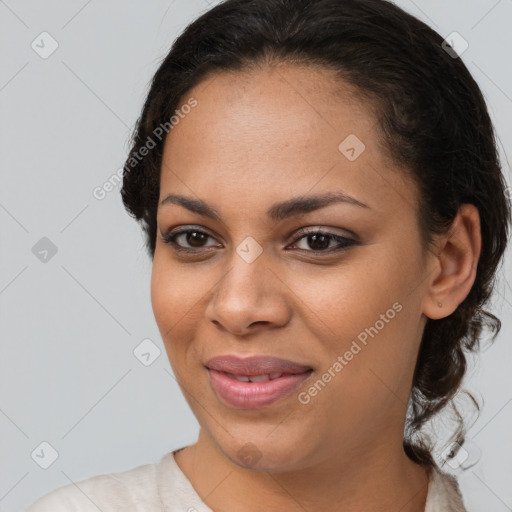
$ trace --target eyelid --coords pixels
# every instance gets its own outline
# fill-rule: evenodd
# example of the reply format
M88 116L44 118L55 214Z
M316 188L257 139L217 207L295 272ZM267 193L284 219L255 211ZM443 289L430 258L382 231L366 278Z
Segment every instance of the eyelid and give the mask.
M324 250L315 250L297 249L300 251L319 255L326 254L324 255L340 252L352 245L360 245L358 238L354 233L348 230L349 236L335 233L328 230L336 228L331 228L312 225L312 226L303 227L298 230L294 231L294 237L288 245L295 244L310 235L318 234L327 236L339 244L335 247ZM175 227L169 228L161 238L163 242L171 246L175 251L184 253L197 254L208 251L217 246L207 246L195 248L183 247L175 243L176 237L192 232L198 232L204 234L209 238L216 239L216 236L212 235L207 228L201 226L191 225L181 225L174 231Z
M320 232L333 236L340 236L346 238L351 238L355 241L359 241L357 235L350 230L344 229L344 233L334 233L328 230L335 229L342 229L334 227L317 225L309 225L298 229L293 232L294 236L297 237L301 235L312 234ZM216 238L216 235L211 234L208 228L198 225L179 225L177 226L173 226L167 229L161 236L162 238L174 235L182 234L183 232L194 231L198 231L206 234L211 237ZM174 228L177 230L173 233ZM296 241L295 237L292 241ZM290 238L291 235L287 237Z
M201 226L189 225L180 225L178 229L174 229L177 227L172 227L165 231L161 236L162 241L172 246L175 250L184 252L197 253L203 251L215 246L208 246L200 248L195 248L182 247L178 245L173 242L169 241L170 238L175 238L182 235L186 234L190 232L197 232L203 234L212 239L216 239L216 237L212 234L205 228ZM179 248L175 248L176 246Z
M353 232L344 228L341 233L330 231L333 230L338 230L342 229L333 227L316 225L311 225L309 226L303 227L294 232L294 237L305 235L320 233L331 236L336 237L340 237L358 242L359 240L358 236Z

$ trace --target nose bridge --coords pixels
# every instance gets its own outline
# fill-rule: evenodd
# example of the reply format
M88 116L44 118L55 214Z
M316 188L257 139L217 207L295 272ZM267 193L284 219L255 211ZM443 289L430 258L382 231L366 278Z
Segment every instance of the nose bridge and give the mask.
M227 292L237 297L253 298L261 293L261 285L268 285L268 279L263 279L264 275L270 271L268 267L270 262L262 246L252 236L248 236L235 247L229 262L229 271L220 283L221 291Z
M208 318L215 323L233 332L242 333L252 324L258 322L263 323L280 324L285 321L289 313L288 308L279 293L279 281L271 267L271 260L257 241L249 235L233 249L227 271L218 283L206 311Z

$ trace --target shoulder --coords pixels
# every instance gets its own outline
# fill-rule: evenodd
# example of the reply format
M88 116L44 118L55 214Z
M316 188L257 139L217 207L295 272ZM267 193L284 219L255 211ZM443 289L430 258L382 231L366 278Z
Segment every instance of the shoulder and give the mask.
M154 464L147 464L122 472L98 475L60 487L42 496L29 507L25 512L99 512L112 512L122 510L126 512L136 512L152 508L159 508L158 495L156 483L156 468Z

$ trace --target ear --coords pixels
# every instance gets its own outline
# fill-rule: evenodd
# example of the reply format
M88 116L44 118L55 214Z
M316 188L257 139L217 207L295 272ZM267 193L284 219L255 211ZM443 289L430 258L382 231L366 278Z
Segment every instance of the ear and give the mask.
M437 249L433 262L434 269L430 271L427 292L423 301L423 314L432 319L439 319L450 315L467 296L475 280L477 266L481 250L481 242L480 219L478 210L473 204L462 204L457 214L448 233L439 238Z

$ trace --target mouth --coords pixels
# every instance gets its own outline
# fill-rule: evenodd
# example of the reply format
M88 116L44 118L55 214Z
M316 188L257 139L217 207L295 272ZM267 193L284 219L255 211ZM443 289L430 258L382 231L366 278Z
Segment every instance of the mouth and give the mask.
M296 373L273 372L268 374L252 375L238 375L226 372L218 372L223 374L232 379L236 380L240 382L266 382L266 381L278 379L284 376L293 375L300 375L306 372Z
M242 358L235 356L227 355L210 359L205 366L208 371L210 384L217 397L226 405L237 408L252 409L264 407L288 396L306 380L310 377L314 370L308 366L291 361L269 356L252 356L248 358Z

